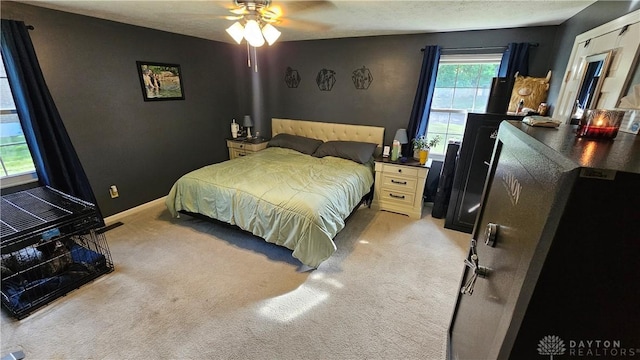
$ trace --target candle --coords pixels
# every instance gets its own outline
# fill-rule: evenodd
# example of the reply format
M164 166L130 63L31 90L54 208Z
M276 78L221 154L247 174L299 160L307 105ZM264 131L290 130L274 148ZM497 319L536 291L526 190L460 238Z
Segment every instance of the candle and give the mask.
M625 113L624 111L595 109L590 109L585 111L585 113L579 124L577 131L577 137L584 137L602 139L612 139L616 137L621 123Z

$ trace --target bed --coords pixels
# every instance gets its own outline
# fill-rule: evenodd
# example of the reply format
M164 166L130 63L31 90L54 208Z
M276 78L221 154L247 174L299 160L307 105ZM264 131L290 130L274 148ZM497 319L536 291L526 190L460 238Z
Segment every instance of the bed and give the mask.
M384 128L380 127L273 118L272 123L272 137L267 148L250 155L203 167L184 175L174 183L166 199L166 205L173 216L178 216L179 212L196 213L237 226L269 242L291 249L293 256L309 267L316 268L336 251L336 246L333 240L336 234L344 228L346 219L372 189L373 181L373 156L379 154L384 135Z

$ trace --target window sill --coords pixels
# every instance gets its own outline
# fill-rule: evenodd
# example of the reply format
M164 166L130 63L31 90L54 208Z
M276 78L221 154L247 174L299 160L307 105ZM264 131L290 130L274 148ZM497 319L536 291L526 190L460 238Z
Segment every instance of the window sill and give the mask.
M440 154L429 154L429 158L433 160L433 161L437 161L444 162L445 156Z
M22 174L3 177L0 181L0 189L6 189L11 187L23 185L37 182L38 180L37 174L35 172L26 173Z

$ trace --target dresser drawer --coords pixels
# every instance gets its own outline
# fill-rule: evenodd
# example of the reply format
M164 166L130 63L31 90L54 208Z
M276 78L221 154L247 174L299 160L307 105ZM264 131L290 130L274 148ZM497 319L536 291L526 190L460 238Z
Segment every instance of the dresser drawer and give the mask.
M378 200L389 203L393 203L399 206L403 206L409 209L414 205L415 195L414 193L408 193L397 191L390 190L386 189L382 189L381 194L381 198Z
M418 176L418 169L409 167L407 166L402 166L387 164L383 164L382 169L382 171L386 174L396 174L408 177L412 177L417 178Z
M414 193L415 192L417 180L417 178L398 176L394 175L396 174L383 173L382 178L382 187L385 189L402 191Z

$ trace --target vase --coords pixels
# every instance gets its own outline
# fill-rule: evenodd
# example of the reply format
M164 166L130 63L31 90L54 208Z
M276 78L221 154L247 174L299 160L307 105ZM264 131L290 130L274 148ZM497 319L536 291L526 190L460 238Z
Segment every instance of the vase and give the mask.
M422 148L419 152L419 161L421 165L427 164L426 163L428 158L429 152L429 150L423 149Z
M413 154L413 159L417 161L419 160L419 157L420 149L414 149Z

